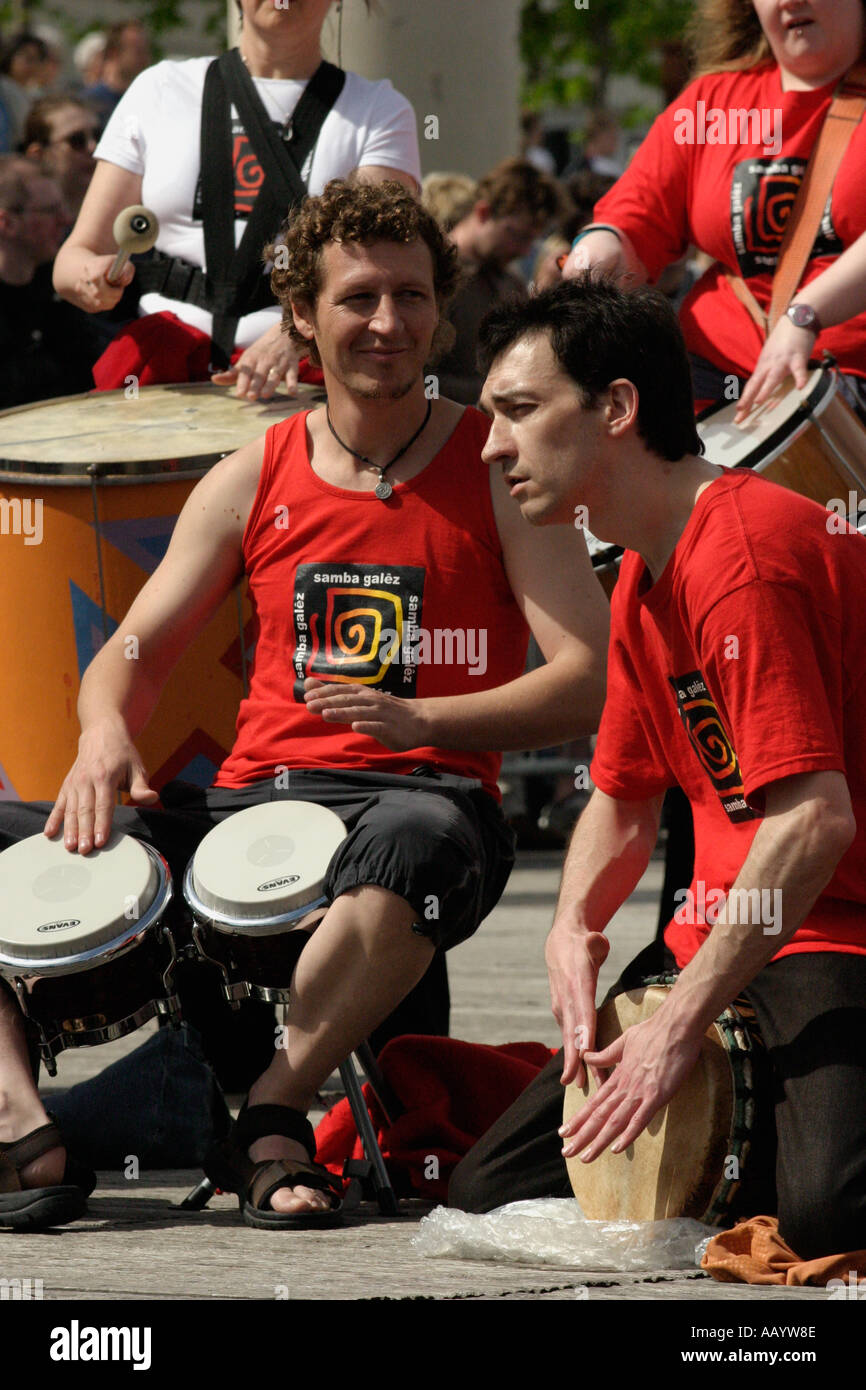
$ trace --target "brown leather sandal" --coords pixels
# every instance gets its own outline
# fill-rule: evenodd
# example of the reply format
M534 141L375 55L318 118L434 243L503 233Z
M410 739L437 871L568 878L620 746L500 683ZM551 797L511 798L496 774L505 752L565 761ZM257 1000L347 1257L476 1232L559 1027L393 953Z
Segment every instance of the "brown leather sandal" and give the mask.
M206 1175L219 1189L236 1193L244 1221L249 1226L264 1229L330 1229L343 1225L342 1200L342 1183L323 1166L315 1163L315 1136L306 1115L289 1107L274 1105L255 1105L248 1108L245 1103L226 1139L212 1148L203 1165ZM289 1213L273 1211L269 1200L276 1191L299 1185L328 1193L334 1201L327 1210ZM310 1160L272 1159L255 1162L249 1158L247 1150L256 1140L271 1135L278 1135L300 1142L310 1154Z
M32 1131L18 1140L0 1144L0 1229L37 1231L70 1222L86 1214L87 1200L96 1183L95 1173L68 1157L62 1184L43 1188L21 1188L20 1171L36 1159L56 1147L65 1147L64 1139L57 1125L51 1122Z

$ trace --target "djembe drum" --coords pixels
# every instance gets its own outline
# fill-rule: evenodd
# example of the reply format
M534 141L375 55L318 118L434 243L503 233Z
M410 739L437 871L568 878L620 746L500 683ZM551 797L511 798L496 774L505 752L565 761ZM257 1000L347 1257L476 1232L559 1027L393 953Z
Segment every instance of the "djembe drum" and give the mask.
M763 1210L773 1201L774 1133L769 1086L769 1064L750 1009L739 1001L723 1013L707 1031L697 1063L667 1105L661 1108L630 1146L616 1155L609 1148L587 1165L577 1157L566 1160L571 1187L583 1213L588 1219L610 1221L650 1221L687 1216L710 1224L729 1225L751 1205ZM595 1050L600 1052L630 1027L647 1020L663 1004L675 977L662 977L646 986L614 996L599 1010ZM584 1088L572 1083L565 1089L564 1121L580 1111L598 1088L590 1075Z

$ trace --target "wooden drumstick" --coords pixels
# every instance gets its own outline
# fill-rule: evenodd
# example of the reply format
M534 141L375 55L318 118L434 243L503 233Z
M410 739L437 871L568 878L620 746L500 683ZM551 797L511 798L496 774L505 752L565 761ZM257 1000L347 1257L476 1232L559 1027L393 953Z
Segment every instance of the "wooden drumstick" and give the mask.
M141 205L134 205L126 208L119 213L113 224L113 236L119 248L105 279L109 285L116 286L125 265L131 255L148 251L155 245L159 232L159 224L156 215L149 209Z

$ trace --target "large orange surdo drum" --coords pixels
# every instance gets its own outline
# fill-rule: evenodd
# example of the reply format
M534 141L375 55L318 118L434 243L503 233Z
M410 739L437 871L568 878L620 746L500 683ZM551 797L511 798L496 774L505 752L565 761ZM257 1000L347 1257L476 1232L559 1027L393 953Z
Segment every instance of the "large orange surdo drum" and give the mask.
M76 709L80 677L100 647L117 628L129 606L166 551L174 524L194 485L217 460L259 436L274 423L324 398L318 389L300 386L298 398L279 397L270 402L244 402L222 388L207 384L144 387L136 394L116 391L63 398L0 412L0 708L0 799L53 799L76 755L79 732ZM166 686L154 716L136 742L156 789L176 775L206 786L233 741L238 704L244 692L250 612L238 586L184 654Z

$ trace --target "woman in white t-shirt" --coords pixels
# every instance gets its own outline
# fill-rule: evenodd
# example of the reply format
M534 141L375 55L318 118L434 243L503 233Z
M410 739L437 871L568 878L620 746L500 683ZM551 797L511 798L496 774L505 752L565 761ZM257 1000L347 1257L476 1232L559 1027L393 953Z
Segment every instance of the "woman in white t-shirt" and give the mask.
M130 263L116 289L105 280L116 249L111 230L117 214L128 205L143 203L157 214L161 226L156 249L204 269L204 232L197 212L202 94L210 58L158 63L138 76L121 100L96 151L97 167L77 222L55 262L54 283L61 296L90 313L113 308L136 272ZM387 81L371 82L349 72L301 173L310 194L318 194L330 179L355 174L367 182L396 179L415 190L421 178L415 118L411 105ZM242 13L241 55L270 119L286 127L308 81L321 62L320 33L332 0L291 0L287 9L269 0L237 0ZM288 336L280 331L280 311L276 304L240 318L235 334L235 347L244 349L234 366L211 377L219 384L237 384L237 395L268 400L283 381L291 392L297 384L297 356ZM184 323L210 336L212 317L203 307L146 292L141 299L140 313L172 312ZM252 149L236 136L233 158L236 180L236 244L242 236L246 218L239 215L239 191L256 184L261 172Z

